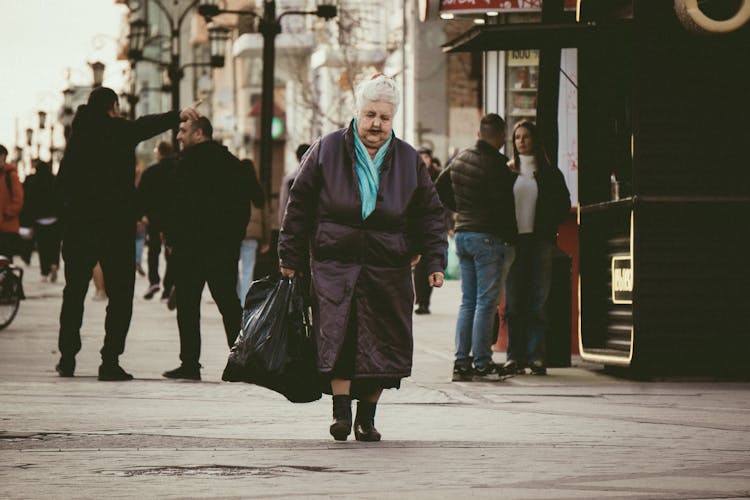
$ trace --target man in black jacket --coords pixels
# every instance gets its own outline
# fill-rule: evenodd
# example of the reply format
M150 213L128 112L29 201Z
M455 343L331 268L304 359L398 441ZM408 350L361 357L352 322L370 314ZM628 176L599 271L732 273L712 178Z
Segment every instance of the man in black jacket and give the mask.
M86 105L79 106L74 118L71 132L57 178L57 190L62 206L63 228L63 253L66 283L60 316L59 347L61 358L56 368L61 377L72 377L75 369L75 357L81 347L80 329L82 322L84 301L94 265L100 261L104 273L106 290L109 299L106 316L104 345L101 350L102 362L98 372L99 380L115 381L132 380L132 376L119 366L119 357L123 352L132 314L135 274L134 244L137 214L135 184L135 147L139 142L177 126L181 119L191 119L200 116L193 107L161 114L145 116L133 121L120 118L118 96L111 88L99 87L91 92Z
M176 162L174 158L174 150L170 142L160 141L156 149L157 163L146 169L142 175L138 188L141 213L146 217L144 221L148 226L147 234L148 254L148 268L149 286L144 295L144 299L151 299L160 289L159 260L162 244L162 236L169 205L169 192L171 191L176 169ZM170 255L165 255L167 268L164 277L162 299L167 299L171 290L173 274L169 268Z
M474 147L461 151L437 180L437 189L443 204L457 213L456 232L456 247L460 262L462 285L462 300L457 321L454 380L462 380L473 376L484 377L499 370L492 360L492 323L500 299L505 275L513 256L511 245L517 236L511 172L507 166L509 159L498 151L505 142L505 122L498 114L486 114L480 121L479 139Z
M171 220L167 228L167 243L171 250L176 272L177 319L180 339L180 366L163 374L165 378L200 380L200 304L203 287L207 283L222 316L227 340L231 348L240 329L242 310L236 291L239 250L250 215L250 195L246 168L223 146L212 139L212 127L208 119L202 117L182 124L178 136L183 150L176 172L174 204Z

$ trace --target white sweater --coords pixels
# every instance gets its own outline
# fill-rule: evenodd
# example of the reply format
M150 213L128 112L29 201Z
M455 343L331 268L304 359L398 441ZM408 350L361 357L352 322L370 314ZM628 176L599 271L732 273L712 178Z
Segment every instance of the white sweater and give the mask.
M534 229L535 213L538 194L538 186L534 177L536 169L536 164L534 156L528 155L519 155L520 161L520 173L515 182L513 188L515 203L516 220L519 234L525 234L532 233Z

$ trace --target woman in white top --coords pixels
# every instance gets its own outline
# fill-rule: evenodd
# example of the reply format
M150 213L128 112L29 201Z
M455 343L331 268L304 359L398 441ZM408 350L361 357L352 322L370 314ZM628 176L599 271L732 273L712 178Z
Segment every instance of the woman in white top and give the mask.
M528 365L533 374L544 375L546 371L544 360L544 340L547 327L545 309L550 286L552 249L556 242L557 228L565 219L570 209L570 196L560 169L550 164L535 123L521 120L513 129L513 160L508 164L515 176L513 187L518 233L518 239L515 248L515 259L509 271L506 288L506 312L509 340L507 361L503 367L505 373L521 373Z

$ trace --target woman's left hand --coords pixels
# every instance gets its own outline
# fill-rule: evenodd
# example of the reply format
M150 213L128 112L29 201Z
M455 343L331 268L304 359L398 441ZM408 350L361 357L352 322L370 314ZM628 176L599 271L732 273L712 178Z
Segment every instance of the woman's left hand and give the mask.
M435 272L429 275L429 283L431 287L435 287L438 288L442 287L442 286L444 282L444 274L441 272Z

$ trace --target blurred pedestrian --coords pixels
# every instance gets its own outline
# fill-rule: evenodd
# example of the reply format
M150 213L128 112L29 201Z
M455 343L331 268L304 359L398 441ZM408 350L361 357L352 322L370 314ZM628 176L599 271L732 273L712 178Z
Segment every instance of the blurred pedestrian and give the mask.
M264 210L265 196L257 178L253 162L249 159L245 159L240 162L246 170L247 184L250 194L251 201L249 219L245 232L245 236L240 245L240 269L237 286L238 299L243 303L251 282L255 266L257 252L264 253L269 250L270 232L266 211ZM251 211L253 205L257 210Z
M6 161L8 152L5 146L0 145L0 210L2 214L0 221L0 254L8 258L12 262L14 254L18 251L20 240L19 232L20 226L19 217L23 207L24 199L24 190L18 176L16 165Z
M304 155L310 147L310 145L306 143L302 143L297 148L295 153L298 164L294 170L288 173L283 177L280 189L279 202L279 224L281 225L288 202L290 190L299 171L300 167L300 163Z
M24 215L31 225L39 257L42 281L56 282L59 265L61 235L60 233L59 209L54 190L55 176L52 172L52 166L50 162L38 161L35 173L27 177L24 182L25 199L24 210Z
M177 137L183 150L176 171L174 204L167 229L167 237L176 269L176 291L177 317L180 341L180 366L163 373L165 378L200 380L200 308L202 292L206 282L222 316L227 342L231 348L240 329L242 310L236 288L238 273L239 250L250 215L250 192L246 167L222 145L212 138L213 129L209 119L202 117L182 123Z
M528 366L533 374L540 375L547 374L544 359L544 341L547 328L546 305L550 288L552 268L552 251L555 245L558 227L566 218L570 209L570 196L562 172L549 161L542 140L534 123L529 121L520 121L513 128L513 158L509 166L512 172L516 220L519 235L515 245L515 258L508 275L506 299L506 315L508 327L508 347L507 360L503 367L504 373L518 373Z
M66 283L60 316L59 347L61 358L56 368L61 377L74 376L76 355L81 347L80 329L82 322L84 300L95 264L100 261L103 270L108 301L105 323L105 339L101 351L102 361L98 373L99 380L108 381L132 380L132 375L124 371L119 363L119 357L123 352L132 314L132 306L135 278L134 245L137 214L135 184L135 147L142 141L178 125L181 119L193 119L199 116L194 107L162 114L145 116L132 122L120 117L118 96L111 88L99 87L90 93L87 103L77 109L57 180L63 205L63 253Z
M144 294L144 299L150 299L162 289L162 299L167 299L173 283L173 276L169 269L171 256L165 251L165 258L166 266L163 283L163 288L159 270L159 259L163 244L163 235L170 202L170 198L176 173L175 151L170 142L160 141L157 145L155 150L157 162L145 170L138 186L138 194L142 213L144 217L143 222L147 224L148 268L149 286Z
M442 202L457 213L455 242L460 264L462 296L456 327L456 349L453 376L454 381L487 376L499 371L492 359L492 324L501 296L505 271L512 260L512 245L517 235L512 188L512 176L507 167L508 158L499 152L505 141L505 122L499 115L492 113L481 117L477 145L460 152L436 182Z
M359 399L354 427L356 440L379 441L381 437L374 424L375 410L383 389L400 387L401 379L411 374L413 349L412 322L413 295L411 265L419 256L427 262L430 286L443 285L446 242L442 219L443 210L427 171L414 148L395 137L391 127L401 98L393 79L378 75L360 84L355 91L356 114L349 126L324 136L313 145L305 156L292 188L281 230L279 244L280 270L283 276L291 278L298 273L312 280L315 340L318 348L318 367L325 382L324 390L333 395L333 422L329 430L335 440L346 440L352 429L351 399Z
M414 313L419 315L430 314L430 302L433 288L429 283L429 269L427 268L428 262L420 260L414 267L414 284L417 308ZM427 168L428 173L434 184L441 171L434 162L432 151L426 147L421 147L417 151ZM451 226L451 213L449 209L444 208L443 220L446 233Z

